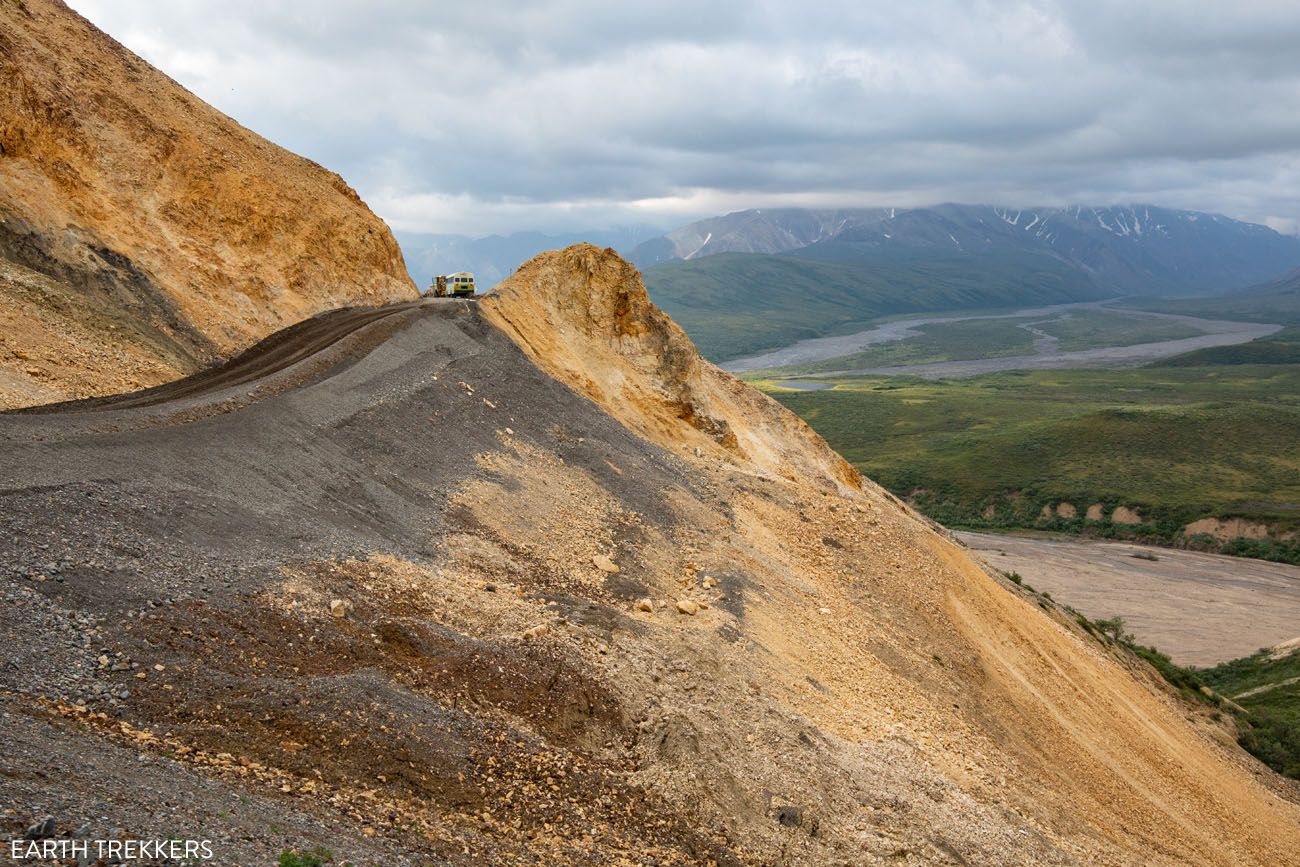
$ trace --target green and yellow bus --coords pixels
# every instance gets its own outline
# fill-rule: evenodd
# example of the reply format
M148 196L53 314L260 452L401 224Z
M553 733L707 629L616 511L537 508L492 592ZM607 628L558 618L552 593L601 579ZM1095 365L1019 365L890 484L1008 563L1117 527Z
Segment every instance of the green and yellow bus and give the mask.
M473 274L469 272L457 272L449 275L437 275L430 289L426 294L431 294L437 297L467 297L475 295L475 279Z

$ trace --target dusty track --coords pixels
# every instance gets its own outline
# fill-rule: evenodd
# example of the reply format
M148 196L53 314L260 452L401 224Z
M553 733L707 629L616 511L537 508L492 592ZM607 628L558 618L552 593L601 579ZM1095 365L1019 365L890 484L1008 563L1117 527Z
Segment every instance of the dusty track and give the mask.
M367 326L428 304L453 302L445 300L421 300L377 307L345 308L324 313L273 334L228 361L196 374L165 384L137 392L49 404L15 411L30 414L43 414L147 407L187 398L199 397L267 378L324 351ZM355 348L354 355L374 347L373 339Z

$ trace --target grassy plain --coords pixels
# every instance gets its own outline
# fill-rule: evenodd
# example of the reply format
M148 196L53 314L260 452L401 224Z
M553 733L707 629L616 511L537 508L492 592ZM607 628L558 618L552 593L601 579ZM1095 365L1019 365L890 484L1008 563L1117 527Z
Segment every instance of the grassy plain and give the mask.
M931 517L954 526L988 529L1036 528L1174 543L1186 523L1205 516L1237 516L1286 528L1300 525L1300 365L1236 365L1105 370L1012 371L942 382L903 377L846 377L824 392L793 392L768 379L756 383L805 419L859 469L901 496L910 497ZM1300 563L1300 544L1270 541L1230 543L1226 552ZM1135 510L1147 521L1134 526L1085 519L1085 507L1101 502L1108 516L1119 504ZM1043 504L1072 503L1079 515L1042 517ZM1220 545L1201 538L1205 550L1220 550Z
M1034 326L1059 339L1058 348L1063 351L1076 351L1102 347L1131 345L1192 337L1205 333L1202 329L1177 321L1154 317L1146 317L1106 310L1080 310Z

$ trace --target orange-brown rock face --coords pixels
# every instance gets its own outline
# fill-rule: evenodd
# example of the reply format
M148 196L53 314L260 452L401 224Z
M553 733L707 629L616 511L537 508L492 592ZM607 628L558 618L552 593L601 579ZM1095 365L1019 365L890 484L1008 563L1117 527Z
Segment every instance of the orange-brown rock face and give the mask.
M54 0L0 1L0 327L0 409L129 389L176 378L316 312L346 305L380 303L416 295L391 232L338 176L261 138L207 105Z
M746 462L781 478L818 481L829 487L860 488L860 475L798 418L741 381L703 359L680 327L650 302L638 271L614 252L583 244L541 254L528 262L481 302L489 319L508 333L548 373L579 391L625 425L664 448Z

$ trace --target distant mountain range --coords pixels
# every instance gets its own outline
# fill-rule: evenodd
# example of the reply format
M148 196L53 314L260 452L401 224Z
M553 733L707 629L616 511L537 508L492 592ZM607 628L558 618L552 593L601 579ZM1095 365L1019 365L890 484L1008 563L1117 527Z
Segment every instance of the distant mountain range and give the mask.
M1192 296L1258 285L1300 265L1300 238L1282 235L1266 227L1211 214L1149 206L1010 209L989 206L945 205L918 209L750 210L700 221L635 246L629 256L643 271L652 299L681 323L707 357L720 362L810 337L851 330L872 319L902 313L1029 306L1128 295Z
M521 264L541 252L583 242L612 248L626 255L639 243L655 235L659 230L649 227L629 227L604 230L577 231L563 234L546 234L538 232L521 232L508 235L494 235L478 238L460 235L394 232L402 249L408 270L418 286L427 287L434 275L465 271L474 272L480 292L489 289L509 275Z
M1300 238L1280 234L1264 226L1234 220L1221 215L1143 205L1128 206L1006 209L992 206L947 204L933 207L824 210L787 209L743 211L696 222L635 246L629 257L642 269L670 262L693 261L724 252L791 254L833 262L876 265L922 260L999 258L1011 252L1045 255L1078 269L1103 290L1126 294L1195 294L1232 289L1261 282L1300 265Z

